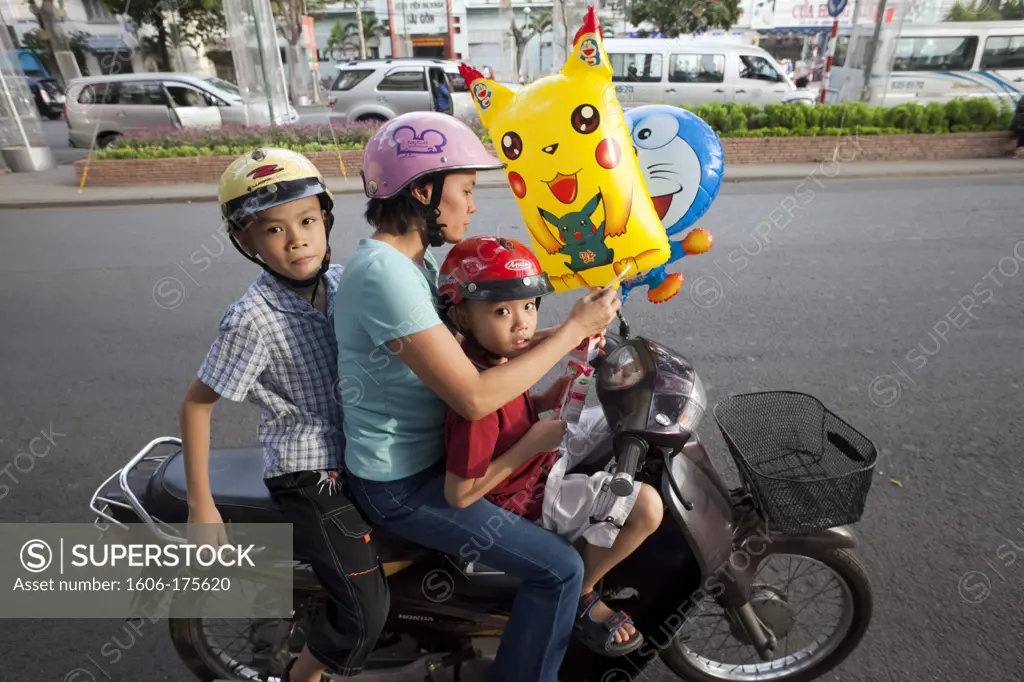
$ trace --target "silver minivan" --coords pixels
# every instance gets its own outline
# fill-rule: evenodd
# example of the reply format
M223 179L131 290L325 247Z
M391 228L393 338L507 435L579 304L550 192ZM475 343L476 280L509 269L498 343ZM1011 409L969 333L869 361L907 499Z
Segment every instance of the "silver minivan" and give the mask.
M475 116L475 109L463 79L459 76L456 63L438 58L385 58L374 60L353 60L337 64L337 75L331 89L328 100L332 117L344 123L384 121L409 112L435 110L435 84L442 81L447 84L451 97L454 116Z
M442 81L447 83L452 101L452 111L448 112L459 118L479 118L468 87L459 73L457 62L438 58L388 58L374 60L352 60L336 64L337 74L328 97L332 118L346 124L360 122L384 121L405 113L437 110L435 84ZM521 85L502 83L506 87L517 91Z
M248 121L241 93L234 84L212 77L179 73L135 73L104 76L93 76L72 80L66 92L65 116L71 147L90 147L95 139L97 146L106 147L122 134L133 129L177 127L181 128L208 127L218 128L224 125L265 125L269 123L269 114L254 114L259 108L250 108ZM298 112L291 105L279 118L280 123L298 123Z
M613 68L617 95L624 108L650 104L693 105L717 102L751 103L760 105L793 101L796 87L782 66L762 48L737 42L716 42L711 40L683 39L607 39L603 41ZM813 103L813 94L808 93L807 99Z

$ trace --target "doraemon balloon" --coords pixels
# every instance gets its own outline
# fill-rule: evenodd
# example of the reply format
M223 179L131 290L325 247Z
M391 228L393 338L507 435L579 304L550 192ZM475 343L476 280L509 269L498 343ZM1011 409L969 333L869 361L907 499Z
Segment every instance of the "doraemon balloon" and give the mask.
M648 105L625 111L627 126L649 194L666 233L670 238L693 224L706 213L720 189L723 167L723 149L718 137L712 128L700 118L687 110L667 105ZM671 254L667 263L622 283L623 298L636 286L648 286L648 300L654 303L665 302L678 293L684 281L681 273L667 273L665 267L685 256L707 252L712 244L712 236L704 229L691 230L682 240L670 240Z

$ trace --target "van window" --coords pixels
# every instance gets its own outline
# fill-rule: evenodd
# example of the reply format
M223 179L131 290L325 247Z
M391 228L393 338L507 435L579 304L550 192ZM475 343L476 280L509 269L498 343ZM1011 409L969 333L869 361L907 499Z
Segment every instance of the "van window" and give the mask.
M622 54L609 54L613 69L613 82L637 82L658 83L662 82L663 57L659 54L644 53Z
M671 68L669 72L669 82L676 83L720 83L724 81L724 73L726 61L725 55L719 54L672 54L671 59Z
M783 78L767 59L761 56L747 55L740 55L741 66L740 71L740 78L757 80L768 82L783 82Z
M335 91L346 91L351 89L367 78L369 75L373 73L373 69L364 69L356 70L348 70L340 71L331 89Z
M897 42L891 72L922 71L971 70L978 45L978 36L964 36L962 37L926 37L900 38Z
M108 84L100 82L85 85L82 89L78 97L78 104L94 104L113 103L116 97L115 93L116 87L113 83L108 89Z
M172 101L176 107L203 107L210 106L212 103L209 96L193 88L179 84L165 83L165 86Z
M242 94L238 87L229 82L216 77L205 77L202 79L213 87L233 95L240 96Z
M153 106L168 106L160 83L155 81L124 81L119 84L117 98L112 103L120 105Z
M846 61L849 47L850 39L850 35L837 36L833 59L833 66L838 67L843 67Z
M1019 36L1000 36L987 38L981 60L980 69L986 70L991 69L1024 69L1024 35Z
M469 92L469 89L465 81L461 75L456 72L445 71L451 86L453 92Z
M425 77L423 70L398 70L390 73L383 78L377 87L377 91L426 91Z

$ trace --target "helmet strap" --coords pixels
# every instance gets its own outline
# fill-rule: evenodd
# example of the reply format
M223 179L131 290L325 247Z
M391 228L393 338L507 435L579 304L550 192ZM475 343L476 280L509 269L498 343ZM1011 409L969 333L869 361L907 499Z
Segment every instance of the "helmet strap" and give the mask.
M445 173L438 173L432 180L432 188L430 201L425 208L425 213L424 217L426 222L428 242L431 247L439 247L445 245L445 239L443 235L443 230L447 225L437 222L440 215L439 206L440 205L445 177Z
M495 354L483 347L475 338L471 332L464 330L460 330L466 344L480 357L486 360L490 366L499 364L503 357Z

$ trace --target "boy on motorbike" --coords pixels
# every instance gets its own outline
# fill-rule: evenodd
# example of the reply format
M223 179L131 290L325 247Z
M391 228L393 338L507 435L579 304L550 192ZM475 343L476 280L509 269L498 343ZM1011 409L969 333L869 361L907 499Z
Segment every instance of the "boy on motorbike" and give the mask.
M647 483L635 488L631 497L617 497L608 490L612 474L602 471L591 475L564 473L587 457L589 447L563 448L566 422L538 418L539 414L555 409L567 377L535 397L526 392L491 414L472 421L449 408L446 423L446 498L453 507L466 507L482 497L572 541L583 538L584 577L574 630L583 642L596 652L610 656L622 656L638 648L644 640L627 614L612 612L601 600L594 587L609 570L630 555L661 523L663 510L660 495ZM463 337L463 349L480 371L503 364L529 350L536 328L540 298L554 291L534 254L523 244L506 238L482 237L463 240L450 251L440 271L439 292L451 320ZM608 430L600 408L585 410L576 433L591 443Z
M264 481L293 528L295 555L309 562L326 592L327 605L309 633L302 653L288 663L281 678L283 682L317 682L327 667L342 675L358 675L381 633L389 607L389 594L367 524L340 485L344 442L340 404L336 398L337 354L333 329L333 297L343 268L330 265L329 235L333 224L333 199L319 171L305 156L281 149L256 149L236 159L221 176L219 194L224 227L236 249L264 270L240 299L231 305L220 321L219 332L186 395L180 415L191 524L218 524L201 529L211 542L225 542L222 520L211 494L209 476L210 423L213 404L222 397L239 402L246 399L261 407L259 434L264 454ZM217 539L208 537L216 527Z

